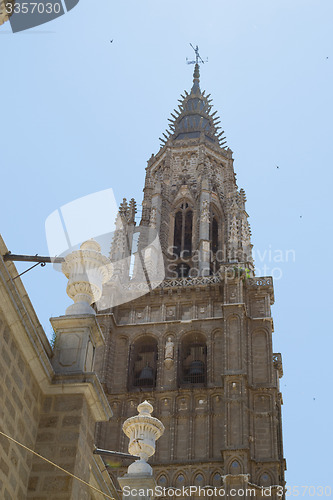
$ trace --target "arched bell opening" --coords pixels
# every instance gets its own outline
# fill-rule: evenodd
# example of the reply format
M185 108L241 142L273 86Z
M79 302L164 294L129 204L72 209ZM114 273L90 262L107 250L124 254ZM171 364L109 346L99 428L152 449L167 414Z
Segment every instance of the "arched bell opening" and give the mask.
M207 377L207 352L206 339L203 334L196 333L194 334L190 334L184 337L181 344L180 354L179 381L181 386L190 386L194 385L201 386L205 386Z
M157 362L158 356L158 348L157 341L154 337L146 336L143 338L138 340L132 345L131 354L129 380L129 384L131 388L152 388L156 387Z
M222 224L221 226L222 219L221 215L214 205L211 205L210 210L210 217L209 236L211 244L210 251L210 273L215 274L217 273L221 265L225 260L225 256L223 255L222 232Z
M179 206L174 216L174 227L173 250L175 257L183 259L187 259L191 257L192 253L192 242L193 220L193 212L188 202L184 201Z

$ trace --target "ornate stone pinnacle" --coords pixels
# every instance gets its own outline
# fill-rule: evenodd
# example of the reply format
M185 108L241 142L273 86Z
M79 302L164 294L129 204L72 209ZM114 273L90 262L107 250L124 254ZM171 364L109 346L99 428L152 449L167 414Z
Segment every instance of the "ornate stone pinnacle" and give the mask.
M148 401L145 401L138 405L137 409L139 413L137 416L130 417L123 423L123 431L130 440L128 448L130 454L135 455L141 458L128 467L128 474L143 474L152 475L152 470L150 466L147 462L148 458L155 453L155 442L163 434L165 429L163 424L156 418L152 417L153 407Z
M101 254L101 247L97 242L91 239L85 242L80 246L80 250L75 251L66 256L62 266L62 271L69 280L67 287L67 293L74 303L66 309L66 315L73 315L96 314L91 304L99 300L102 294L102 285L111 279L113 271L113 267L109 259Z

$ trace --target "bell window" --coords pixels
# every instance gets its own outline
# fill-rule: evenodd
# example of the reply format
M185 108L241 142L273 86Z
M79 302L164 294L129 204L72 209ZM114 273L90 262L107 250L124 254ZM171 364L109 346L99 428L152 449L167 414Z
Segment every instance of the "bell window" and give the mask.
M212 235L211 233L212 250L213 254L217 254L215 253L217 252L219 247L218 242L218 223L216 217L214 216L212 220L211 229Z
M177 211L175 215L174 226L174 253L177 257L186 258L190 257L192 253L192 235L193 217L193 213L189 206L189 203L183 202L180 207Z
M206 382L207 350L206 343L204 336L200 334L187 336L181 344L180 369L180 383L182 386L191 385L200 385L204 386Z
M151 337L145 337L145 338L136 342L132 347L129 380L131 388L135 387L140 388L154 388L156 385L157 359L158 355L157 346L157 341Z
M214 207L211 207L210 216L210 221L209 236L211 244L210 261L210 268L211 274L216 274L218 271L221 264L221 252L218 251L221 249L221 241L220 222L221 218L217 213Z

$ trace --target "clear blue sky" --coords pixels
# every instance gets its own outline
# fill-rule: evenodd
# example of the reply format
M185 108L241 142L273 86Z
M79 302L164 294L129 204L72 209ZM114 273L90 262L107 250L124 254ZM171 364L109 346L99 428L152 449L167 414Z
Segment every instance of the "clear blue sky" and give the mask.
M47 254L44 224L48 215L62 205L82 196L111 187L119 201L125 196L141 202L146 160L160 148L158 138L167 126L167 121L182 91L191 87L193 66L185 65L185 58L194 56L188 42L198 44L203 57L209 56L209 62L201 70L201 87L211 92L230 146L234 153L238 184L246 190L255 251L267 254L264 264L257 255L257 267L267 266L266 274L272 274L274 266L282 269L282 278L275 280L274 333L274 352L282 352L285 374L282 380L284 445L288 468L287 477L289 486L332 485L332 370L333 334L330 319L331 302L332 194L332 72L333 65L332 34L333 2L329 0L233 0L181 1L131 0L124 2L80 0L78 6L61 18L38 28L13 35L8 22L0 28L1 60L1 126L0 153L1 177L1 232L12 253ZM65 295L66 279L49 268L37 268L22 278L47 334L52 331L47 318L63 314L70 301ZM276 263L269 260L269 252L295 250L295 261ZM28 266L17 265L21 272Z

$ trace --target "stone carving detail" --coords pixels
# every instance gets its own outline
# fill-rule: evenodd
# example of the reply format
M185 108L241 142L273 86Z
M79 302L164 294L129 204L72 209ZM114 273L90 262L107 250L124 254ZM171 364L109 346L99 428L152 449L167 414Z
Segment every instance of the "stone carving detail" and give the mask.
M273 364L275 368L278 372L279 376L279 378L282 378L283 376L283 371L282 358L281 353L273 353Z
M202 222L204 222L209 223L210 219L209 204L209 203L206 199L204 202L203 200L202 207L201 216L200 218Z
M166 368L167 369L171 369L174 364L174 342L173 342L171 337L168 337L165 347L165 355L164 364Z
M109 259L102 255L100 246L95 240L89 240L81 244L80 250L75 251L66 256L62 266L62 271L69 280L67 287L67 293L74 303L66 309L66 315L72 315L95 314L94 310L91 306L92 303L96 302L101 298L102 292L102 285L107 282L111 278L113 271L113 267Z
M248 278L246 282L247 286L255 287L258 286L270 286L270 288L273 284L273 281L271 277L262 277L260 278Z
M157 216L157 211L155 207L154 206L151 210L150 219L150 224L149 222L150 227L155 228L156 228Z
M238 231L237 224L236 215L233 215L232 220L230 225L229 236L229 243L230 259L233 260L235 259L238 246Z
M250 235L251 235L248 222L246 219L243 219L242 222L242 244L245 246L249 246L250 244Z

